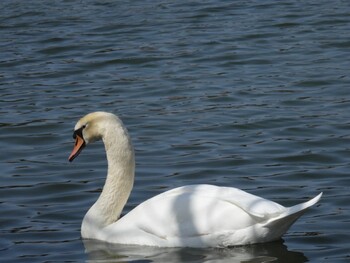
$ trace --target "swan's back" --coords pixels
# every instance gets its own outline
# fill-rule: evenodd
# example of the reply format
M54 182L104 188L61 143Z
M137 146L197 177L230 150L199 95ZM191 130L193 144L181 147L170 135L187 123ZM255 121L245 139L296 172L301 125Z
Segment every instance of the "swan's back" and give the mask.
M258 197L235 188L221 187L210 185L190 185L167 191L144 202L113 224L104 229L101 239L108 242L160 246L218 247L225 246L264 242L279 238L295 220L291 222L284 222L278 231L269 228L268 224L284 215L288 215L288 209L274 202ZM279 235L272 234L271 231L277 233Z

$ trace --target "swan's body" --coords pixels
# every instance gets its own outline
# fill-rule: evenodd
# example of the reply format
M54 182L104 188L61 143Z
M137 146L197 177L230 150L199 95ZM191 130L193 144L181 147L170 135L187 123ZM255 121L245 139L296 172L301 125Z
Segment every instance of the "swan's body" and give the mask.
M113 243L169 247L222 247L266 242L279 239L288 229L306 210L320 199L322 193L307 202L288 208L282 206L274 202L258 197L235 188L206 185L190 185L167 191L142 203L120 219L119 217L132 189L134 178L134 154L130 139L127 132L120 119L113 114L102 112L96 112L87 115L76 124L74 135L76 139L76 144L69 159L71 161L78 155L84 146L90 142L100 139L104 140L108 163L108 174L102 193L96 202L89 210L83 220L81 232L83 238L95 239Z

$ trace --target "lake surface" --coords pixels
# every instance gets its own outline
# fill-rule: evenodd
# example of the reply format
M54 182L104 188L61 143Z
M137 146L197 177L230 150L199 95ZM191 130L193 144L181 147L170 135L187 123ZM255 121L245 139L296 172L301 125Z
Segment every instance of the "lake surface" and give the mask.
M350 166L350 6L348 1L75 1L33 1L1 0L0 5L0 68L1 149L0 220L0 257L2 262L264 262L350 262L349 178ZM106 163L102 142L91 145L71 164L67 160L73 146L72 132L76 121L85 114L97 110L109 111L119 115L129 129L136 152L137 165L135 186L124 212L128 211L144 200L164 191L181 185L203 183L237 187L288 206L307 200L320 192L324 193L322 200L296 222L282 240L274 243L226 249L163 249L117 246L80 240L80 225L84 214L97 198L105 179Z

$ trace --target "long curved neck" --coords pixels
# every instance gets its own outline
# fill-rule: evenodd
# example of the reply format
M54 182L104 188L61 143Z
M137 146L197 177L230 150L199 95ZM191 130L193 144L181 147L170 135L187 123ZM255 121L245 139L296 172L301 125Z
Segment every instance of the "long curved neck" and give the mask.
M105 147L108 164L108 174L102 191L98 199L92 207L88 211L84 218L82 228L82 236L88 238L93 238L97 231L96 230L101 229L117 221L127 201L133 186L135 165L134 154L133 148L129 137L126 130L118 123L116 124L108 124L102 137Z

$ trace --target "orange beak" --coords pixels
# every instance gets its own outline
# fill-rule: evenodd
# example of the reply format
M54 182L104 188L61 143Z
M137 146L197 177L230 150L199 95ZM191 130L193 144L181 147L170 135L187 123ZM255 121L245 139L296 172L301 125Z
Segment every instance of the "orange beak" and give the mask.
M68 159L71 162L78 156L85 146L86 144L83 138L78 135L77 134L75 140L76 138L75 144L73 150Z

